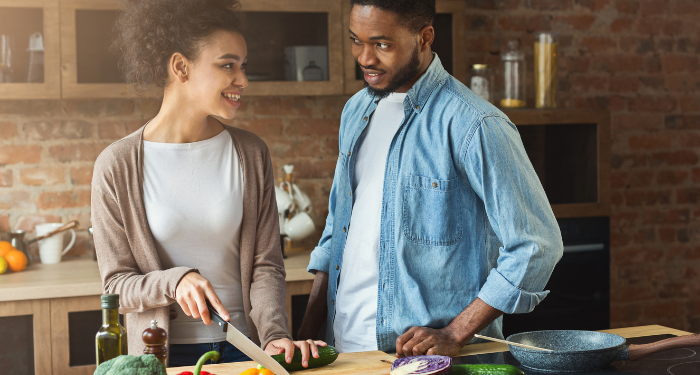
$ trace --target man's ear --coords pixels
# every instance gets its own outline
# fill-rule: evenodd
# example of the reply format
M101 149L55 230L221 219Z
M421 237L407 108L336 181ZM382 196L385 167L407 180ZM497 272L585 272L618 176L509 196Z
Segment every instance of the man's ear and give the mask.
M188 78L187 73L187 60L181 53L177 52L171 56L169 63L169 74L175 79L181 83L186 82Z
M434 40L435 35L433 26L429 25L423 27L420 31L420 43L421 51L424 51L430 48Z

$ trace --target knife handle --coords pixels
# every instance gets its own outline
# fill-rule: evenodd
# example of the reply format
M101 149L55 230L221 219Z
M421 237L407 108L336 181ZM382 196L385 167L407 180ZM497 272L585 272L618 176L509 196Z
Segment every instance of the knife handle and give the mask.
M221 318L221 317L215 309L208 300L206 300L206 304L210 315L211 320L215 323L221 328L223 332L227 332L228 324L228 322Z

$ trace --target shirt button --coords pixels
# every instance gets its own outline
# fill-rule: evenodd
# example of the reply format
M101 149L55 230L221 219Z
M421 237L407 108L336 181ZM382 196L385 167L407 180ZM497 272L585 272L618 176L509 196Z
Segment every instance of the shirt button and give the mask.
M351 155L351 151L348 151L347 156L350 156Z
M346 227L344 227L343 230L343 232L346 232Z
M436 188L438 187L438 184L435 182L433 182L432 185L435 189Z
M339 265L336 265L335 269L338 270L339 270Z
M367 121L368 119L368 117L364 117L363 121Z
M416 109L420 109L420 106L418 105L415 106Z
M352 191L350 191L350 195L352 195Z
M332 300L332 305L334 305L334 300Z

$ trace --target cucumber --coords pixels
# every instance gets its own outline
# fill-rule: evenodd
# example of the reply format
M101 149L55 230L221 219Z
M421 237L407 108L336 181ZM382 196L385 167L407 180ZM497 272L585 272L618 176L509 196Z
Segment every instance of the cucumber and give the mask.
M511 365L497 364L474 364L472 365L468 364L466 365L452 365L451 370L451 375L525 375L523 371L516 367Z
M298 349L294 353L291 363L287 363L285 360L285 353L271 356L274 359L288 371L297 371L325 366L334 362L338 358L339 353L335 347L328 345L326 347L318 347L319 358L310 357L308 363L308 367L303 367L301 359L301 353Z

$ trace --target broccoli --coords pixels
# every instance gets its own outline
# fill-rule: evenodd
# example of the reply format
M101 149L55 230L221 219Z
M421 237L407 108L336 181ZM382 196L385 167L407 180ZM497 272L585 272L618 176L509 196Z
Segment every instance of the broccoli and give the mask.
M152 354L137 356L127 355L121 355L115 358L102 363L99 365L93 375L166 375L165 366Z

